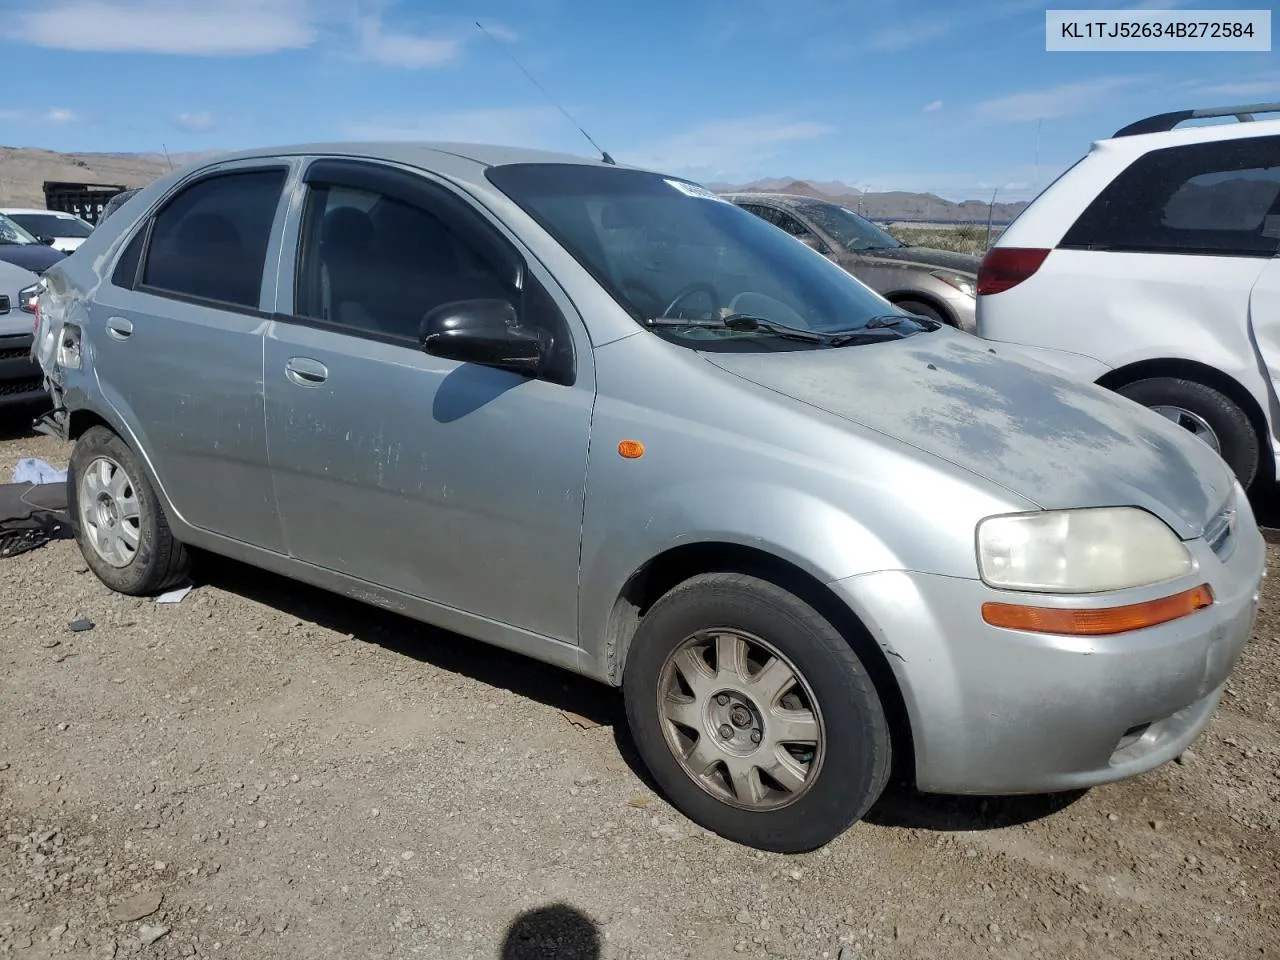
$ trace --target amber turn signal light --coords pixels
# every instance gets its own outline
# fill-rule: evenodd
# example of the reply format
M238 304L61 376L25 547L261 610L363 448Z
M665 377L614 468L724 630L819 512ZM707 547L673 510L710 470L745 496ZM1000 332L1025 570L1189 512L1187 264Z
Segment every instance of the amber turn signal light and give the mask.
M621 440L618 445L618 454L624 458L631 459L641 458L645 451L645 447L640 441L632 440Z
M1150 601L1114 607L1089 609L1063 609L994 602L984 603L982 607L983 620L992 626L1030 632L1083 636L1102 636L1132 631L1163 624L1191 614L1214 603L1212 591L1206 583L1184 592Z

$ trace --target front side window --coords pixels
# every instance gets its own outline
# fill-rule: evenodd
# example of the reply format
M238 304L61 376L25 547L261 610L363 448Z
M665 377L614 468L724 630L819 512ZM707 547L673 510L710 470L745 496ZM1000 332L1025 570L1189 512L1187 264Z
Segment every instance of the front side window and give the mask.
M39 244L38 239L12 219L0 214L0 244L13 245L22 245Z
M749 316L775 325L820 334L840 334L866 329L871 320L894 319L896 308L832 262L788 237L760 218L694 184L643 171L569 164L515 164L491 168L486 175L494 185L532 216L588 270L638 321L685 319L696 322L685 328L664 323L659 330L675 339L691 343L730 338L763 341L777 335L759 329L713 329L723 318Z
M361 331L419 342L425 316L441 304L470 299L504 299L518 308L521 294L490 262L428 210L379 193L335 185L314 184L307 202L295 295L295 315Z
M1132 163L1089 205L1059 244L1066 248L1236 256L1274 256L1280 246L1280 136L1211 142L1153 150Z
M18 223L34 236L83 239L90 235L92 228L78 217L61 217L49 214L10 214L10 218Z
M199 181L181 191L154 218L141 283L152 291L189 297L248 308L258 308L267 249L287 174L283 168L219 174Z

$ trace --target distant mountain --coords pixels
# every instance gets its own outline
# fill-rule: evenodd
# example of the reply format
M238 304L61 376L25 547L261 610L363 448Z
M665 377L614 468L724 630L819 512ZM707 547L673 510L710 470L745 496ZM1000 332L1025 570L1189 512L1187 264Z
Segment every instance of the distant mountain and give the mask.
M144 186L174 168L223 152L218 150L172 154L167 160L163 153L62 153L36 148L0 146L0 206L44 206L43 182L48 181L63 181L110 184L131 187Z
M933 194L898 191L869 193L838 181L808 181L784 177L762 179L745 184L709 183L708 188L721 192L781 193L815 198L837 203L871 218L882 220L932 220L942 222L966 220L985 220L988 214L988 203L980 200L952 201ZM1012 219L1028 205L1025 201L1009 203L996 203L991 211L992 220L1006 222Z

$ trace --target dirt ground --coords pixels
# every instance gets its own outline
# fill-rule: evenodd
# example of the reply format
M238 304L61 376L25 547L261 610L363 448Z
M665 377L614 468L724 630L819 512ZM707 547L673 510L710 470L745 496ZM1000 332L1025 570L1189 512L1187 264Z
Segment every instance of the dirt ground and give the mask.
M1089 960L1280 957L1280 588L1270 580L1258 629L1211 728L1184 759L1133 781L1057 798L939 800L893 789L866 821L820 852L796 857L756 854L694 828L650 790L622 728L620 702L603 687L507 653L227 562L206 562L187 598L174 606L113 596L88 572L73 542L61 541L0 563L0 956L101 958L556 958L562 960L771 956L812 960L1030 958ZM65 466L68 449L46 438L10 434L0 442L0 482L22 455ZM81 617L95 624L86 633L68 630Z

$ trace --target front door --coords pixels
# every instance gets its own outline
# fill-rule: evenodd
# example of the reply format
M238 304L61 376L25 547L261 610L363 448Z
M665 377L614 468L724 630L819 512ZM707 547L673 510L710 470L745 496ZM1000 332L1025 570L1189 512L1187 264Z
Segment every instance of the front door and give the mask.
M577 318L569 322L567 300L558 306L512 246L469 203L418 175L353 161L321 161L311 166L301 220L291 312L277 317L265 340L267 436L288 551L302 561L559 640L576 643L577 582L589 428L594 392L589 351L573 347L587 341ZM545 325L558 344L561 376L552 381L429 356L420 347L424 314L442 303L474 298L503 298L517 306L522 322ZM520 261L523 289L513 287L510 265Z
M267 268L269 250L278 249L277 215L289 170L280 164L231 167L184 186L136 230L112 273L89 302L95 369L104 395L136 435L167 496L182 519L193 526L274 551L284 550L267 457L262 379L263 288L274 286L274 271Z

